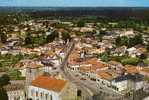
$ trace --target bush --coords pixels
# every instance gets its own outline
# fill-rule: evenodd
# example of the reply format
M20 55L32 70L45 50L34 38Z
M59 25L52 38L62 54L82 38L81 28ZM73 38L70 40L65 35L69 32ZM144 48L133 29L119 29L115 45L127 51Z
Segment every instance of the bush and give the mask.
M80 20L77 24L78 27L84 27L85 26L85 22L81 20L81 22Z
M127 58L125 59L124 59L120 62L124 65L128 65L127 64L133 65L137 65L139 62L139 58Z
M24 78L21 76L21 72L19 70L13 69L7 72L11 80L19 80Z
M8 75L6 74L5 74L1 76L0 79L0 86L4 86L8 84L9 84L10 79Z

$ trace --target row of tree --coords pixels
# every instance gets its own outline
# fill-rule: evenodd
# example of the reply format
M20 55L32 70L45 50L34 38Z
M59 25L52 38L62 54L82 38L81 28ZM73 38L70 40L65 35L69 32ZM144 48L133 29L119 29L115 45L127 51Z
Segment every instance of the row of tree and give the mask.
M1 76L0 79L0 99L3 100L8 100L8 96L6 91L3 87L6 85L10 84L9 80L10 82L10 80L9 76L5 74Z
M132 47L139 44L143 44L143 38L141 34L138 34L133 37L121 36L123 37L118 36L115 41L116 46L121 46L126 45L124 46Z
M5 33L1 32L0 33L0 41L1 43L5 43L7 40L7 35Z
M35 37L31 37L33 36L29 33L26 35L25 40L25 45L31 45L29 46L34 47L34 44L38 45L36 46L42 45L46 43L52 42L53 41L57 38L59 38L59 33L55 31L51 33L52 34L47 35L43 33L43 35L42 36L38 36L38 35ZM65 32L63 32L62 35L62 41L63 39L66 43L68 39L69 41L71 38L69 33Z

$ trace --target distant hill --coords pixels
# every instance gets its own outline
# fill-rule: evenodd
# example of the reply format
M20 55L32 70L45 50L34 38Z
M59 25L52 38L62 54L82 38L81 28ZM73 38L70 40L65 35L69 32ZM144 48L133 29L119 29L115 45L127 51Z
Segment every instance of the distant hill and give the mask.
M7 15L8 12L8 14L12 14L16 13L18 14L22 13L28 15L33 18L42 18L53 17L57 18L62 17L72 17L89 16L93 16L102 17L106 18L119 20L120 19L124 19L133 18L141 20L149 20L149 8L147 7L0 7L0 15L5 14Z

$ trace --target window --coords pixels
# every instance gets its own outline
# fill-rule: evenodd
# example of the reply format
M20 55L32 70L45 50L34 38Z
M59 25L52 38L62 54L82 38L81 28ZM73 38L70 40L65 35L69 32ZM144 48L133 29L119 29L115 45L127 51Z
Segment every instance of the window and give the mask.
M45 99L48 100L48 94L45 94Z
M38 92L36 90L36 97L38 97Z
M20 96L19 98L18 96L16 100L20 100Z
M50 100L52 100L52 95L50 95Z
M43 97L43 93L41 91L40 96L42 99Z
M29 69L29 73L32 73L32 71L33 70Z
M32 88L31 92L31 96L34 96L34 90Z

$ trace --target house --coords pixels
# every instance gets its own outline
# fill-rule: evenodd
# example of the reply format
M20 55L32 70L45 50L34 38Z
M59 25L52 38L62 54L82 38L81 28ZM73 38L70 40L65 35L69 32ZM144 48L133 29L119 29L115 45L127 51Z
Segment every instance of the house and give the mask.
M94 30L94 28L84 27L83 26L80 30L80 32L86 33L87 32L93 32Z
M91 49L88 51L92 54L98 54L106 52L105 51L105 49L103 48L94 48L96 49Z
M137 48L136 53L137 56L141 56L143 54L147 53L147 49L145 48L139 47L141 48Z
M87 27L91 28L95 26L95 23L85 23L85 27Z
M123 46L119 47L115 49L115 53L119 55L120 56L121 56L125 55L127 48L126 46Z
M139 70L137 66L129 65L125 65L124 68L126 74L134 74L139 73Z
M1 47L0 50L0 54L3 55L10 53L9 52L9 48L5 46L6 47Z
M118 35L116 36L134 36L135 34L133 29L116 29L112 31Z
M76 91L77 91L75 87L74 89L74 86L67 81L54 78L55 77L45 76L41 75L43 76L39 76L34 80L33 80L31 85L29 86L28 91L29 91L28 98L31 98L33 100L74 100L76 97Z
M149 96L143 99L144 100L149 100Z
M149 76L149 68L147 67L143 68L142 67L142 71L141 69L140 74L144 75L145 76Z
M61 22L62 24L70 26L73 26L73 23L71 22Z
M133 36L135 34L133 30L131 28L130 30L126 30L121 32L120 36Z
M99 47L105 49L107 48L112 49L114 45L109 42L110 41L104 40L106 41L98 42L97 47Z
M42 73L42 71L44 70L43 64L40 61L27 60L27 59L26 60L21 60L20 62L15 65L15 67L21 72L21 74L23 77L26 77L26 76L29 71L31 73L31 72L34 72L34 71L36 72L36 75L37 73L39 74L39 73ZM36 70L36 71L35 71ZM35 73L34 74L35 74Z
M51 63L51 60L47 59L44 59L40 62L44 65L44 73L48 73L52 71L57 69L57 65L56 67L55 65L52 61Z
M132 48L127 49L129 56L133 57L140 56L143 54L145 54L147 52L146 48L141 47L139 48L132 47Z
M136 53L135 55L136 51L136 48L134 47L129 48L127 49L128 55L132 57L136 57Z
M96 80L96 72L99 71L105 70L108 69L108 65L100 61L96 58L90 58L92 59L88 59L83 62L80 63L79 72L84 76L88 77L88 78Z
M112 74L106 70L100 70L102 71L97 71L96 74L96 82L105 86L110 87L111 86L111 82L113 79L114 78Z
M123 69L123 65L119 62L111 60L111 61L108 62L109 68L109 69L114 70L115 70L117 74L123 74L124 70Z
M122 67L122 64L119 62L112 60L108 62L109 66L109 67L114 68Z
M96 58L89 58L91 59L87 59L84 63L83 61L82 64L91 64L92 66L96 66L98 70L104 70L108 69L108 65L105 63Z
M80 66L79 69L79 74L80 72L82 76L85 77L92 79L96 79L96 77L95 73L97 68L95 66L87 65L83 65L85 66Z
M126 74L128 75L124 75L117 77L116 78L112 80L111 85L114 86L117 91L126 91L129 90L127 91L132 90L138 90L142 88L143 88L144 84L144 79L143 81L144 77L144 76L140 74Z
M83 77L85 77L96 80L96 71L103 70L104 70L108 69L108 65L100 61L96 58L85 58L87 59L82 60L84 59L76 59L74 60L75 59L71 60L69 58L69 64L68 68L73 71L80 73ZM76 56L76 58L78 57L76 55L71 58L71 59Z
M78 52L74 51L75 52L71 53L68 59L68 62L69 66L68 66L71 70L76 71L80 70L78 69L80 64L79 60L80 58L80 54Z
M12 83L5 86L4 87L5 91L6 90L8 96L8 100L25 100L25 85L23 83L25 82L21 83L23 82L12 82Z

